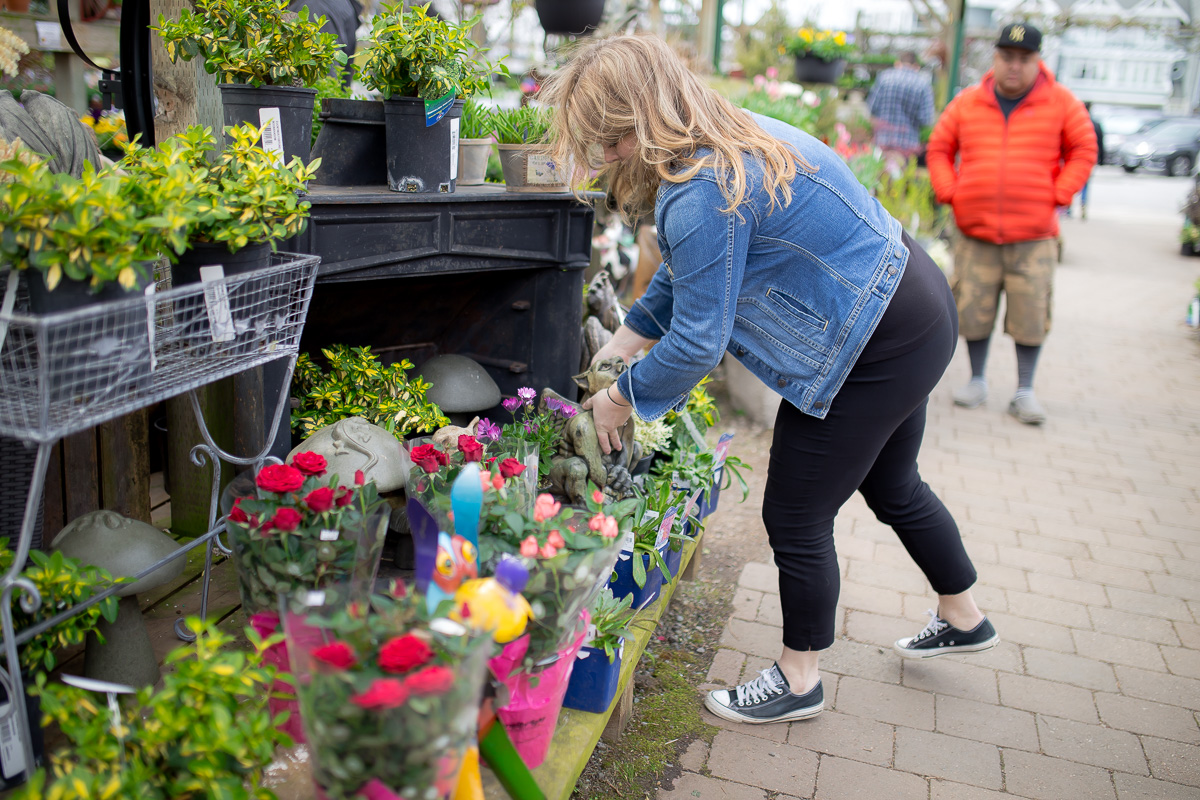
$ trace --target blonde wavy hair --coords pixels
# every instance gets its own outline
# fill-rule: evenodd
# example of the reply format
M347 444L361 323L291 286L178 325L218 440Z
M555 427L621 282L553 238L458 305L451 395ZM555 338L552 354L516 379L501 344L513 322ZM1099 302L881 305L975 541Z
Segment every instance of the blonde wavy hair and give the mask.
M548 149L557 164L571 164L571 183L578 195L594 169L607 178L610 197L627 222L652 211L660 182L685 183L707 166L713 170L727 202L724 213L734 212L747 198L748 189L744 153L760 158L763 169L763 188L771 195L770 209L792 202L791 183L799 170L816 171L796 150L763 131L752 118L703 83L663 40L646 34L598 40L581 48L569 62L546 80L537 99L553 107ZM633 154L623 161L603 164L603 147L614 145L631 132L637 137ZM712 152L697 157L698 148L709 148Z

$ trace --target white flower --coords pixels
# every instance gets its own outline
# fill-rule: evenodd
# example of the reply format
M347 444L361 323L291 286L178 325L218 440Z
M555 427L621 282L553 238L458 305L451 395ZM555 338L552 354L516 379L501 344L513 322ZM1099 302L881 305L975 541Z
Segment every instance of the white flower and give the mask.
M17 67L20 56L29 53L29 47L22 39L9 29L0 27L0 72L14 78L17 74Z
M672 431L662 417L652 422L646 422L635 414L635 421L634 440L641 448L643 455L648 455L652 452L664 451L670 442Z

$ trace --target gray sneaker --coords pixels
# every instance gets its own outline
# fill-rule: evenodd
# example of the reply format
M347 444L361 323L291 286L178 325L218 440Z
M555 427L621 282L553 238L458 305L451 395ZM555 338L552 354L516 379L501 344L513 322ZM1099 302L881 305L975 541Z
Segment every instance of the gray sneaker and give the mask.
M1023 423L1031 425L1039 425L1045 422L1047 413L1032 393L1015 394L1010 403L1007 412Z
M775 664L759 673L758 677L731 690L710 691L705 699L705 705L714 715L730 721L754 724L795 721L814 717L823 710L823 689L820 679L813 689L803 695L793 694L779 667Z
M974 378L967 384L953 391L953 399L955 404L966 408L975 408L983 404L987 398L988 390L986 381Z

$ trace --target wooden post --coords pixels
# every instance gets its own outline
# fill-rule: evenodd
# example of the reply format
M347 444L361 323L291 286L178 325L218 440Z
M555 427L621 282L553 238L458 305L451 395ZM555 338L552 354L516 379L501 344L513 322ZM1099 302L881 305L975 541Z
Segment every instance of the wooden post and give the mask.
M192 447L203 442L191 406L190 398L186 394L167 400L168 458L172 484L171 502L173 534L185 536L197 536L207 532L211 492L212 463L200 468L191 462L190 453ZM233 380L226 379L196 390L211 435L215 443L228 450L232 448L233 404Z
M67 488L64 507L64 524L68 524L79 516L100 509L98 478L96 435L95 429L89 429L64 438L62 442L63 484Z
M634 679L631 675L624 689L614 705L612 712L601 736L606 742L615 743L619 739L632 716L633 702Z
M102 507L141 521L150 523L150 489L148 411L143 409L99 426L99 471Z

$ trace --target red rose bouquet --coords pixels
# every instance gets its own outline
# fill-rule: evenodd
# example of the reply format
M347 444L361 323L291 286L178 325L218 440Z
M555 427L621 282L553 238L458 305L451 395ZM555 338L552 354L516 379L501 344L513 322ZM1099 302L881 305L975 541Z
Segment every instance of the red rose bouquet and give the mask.
M284 622L307 741L312 747L314 780L320 798L390 800L446 798L455 786L464 751L476 739L478 706L493 642L488 634L474 634L455 621L428 615L424 598L404 592L401 585L393 583L393 597L372 596L373 614L361 605L311 607L300 613L287 613ZM310 598L303 594L292 607L294 611Z
M409 496L418 499L430 514L447 530L453 530L450 511L450 488L466 463L479 462L484 491L493 490L503 493L505 497L516 495L518 504L529 505L532 500L526 479L527 467L515 458L493 455L493 445L485 439L467 435L460 435L455 449L444 451L433 444L423 444L412 447L408 453L413 464L406 487Z
M243 607L250 618L259 613L275 614L278 609L278 595L300 589L329 592L331 603L339 592L357 591L363 599L368 595L376 573L386 528L386 505L379 497L373 482L365 482L361 471L352 476L326 476L326 458L310 451L296 454L290 464L265 465L257 474L255 495L237 498L225 520L238 571Z

